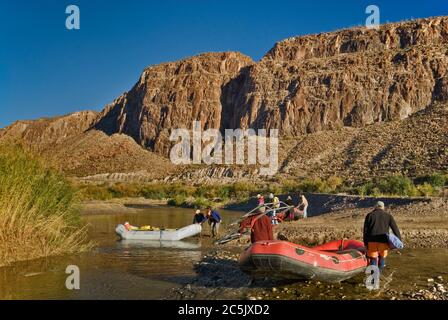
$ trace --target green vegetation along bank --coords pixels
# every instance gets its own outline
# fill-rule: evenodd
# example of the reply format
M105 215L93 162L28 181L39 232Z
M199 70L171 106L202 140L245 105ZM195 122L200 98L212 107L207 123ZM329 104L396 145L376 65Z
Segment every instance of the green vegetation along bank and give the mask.
M8 265L16 261L27 260L56 255L76 253L88 250L92 246L86 239L87 235L86 228L81 225L79 210L79 198L76 191L59 173L47 168L42 161L15 145L1 145L0 151L0 265Z
M297 193L301 192L322 193L342 193L365 196L416 197L435 197L447 195L446 187L448 182L448 175L444 172L426 176L413 178L397 175L376 179L357 185L351 185L343 181L340 177L334 176L324 179L319 178L298 180L281 180L273 182L260 183L238 182L231 184L219 184L196 185L180 183L154 183L148 184L126 183L79 184L83 200L110 200L116 198L129 198L140 197L157 200L167 199L169 205L188 207L203 207L211 205L245 201L258 193L267 194L271 192L275 194Z

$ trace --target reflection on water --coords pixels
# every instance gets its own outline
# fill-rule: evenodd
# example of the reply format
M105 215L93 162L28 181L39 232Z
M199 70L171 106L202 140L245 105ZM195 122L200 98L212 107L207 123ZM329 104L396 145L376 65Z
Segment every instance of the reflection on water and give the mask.
M212 241L206 236L200 238L196 237L177 242L118 241L115 231L116 225L128 221L134 225L151 225L168 228L178 228L190 224L193 218L192 210L164 207L155 207L142 210L138 213L107 215L87 215L83 218L89 225L89 237L97 244L97 248L92 252L76 256L66 257L59 257L18 263L13 266L0 269L0 299L157 299L165 297L170 289L180 286L195 275L193 268L194 264L200 260L210 247ZM81 290L70 291L65 288L66 275L65 270L68 265L76 265L80 268L81 278ZM241 213L222 211L223 216L226 221L239 217ZM206 225L205 231L207 235L208 230Z
M441 276L446 279L448 275L448 270L446 267L448 260L448 249L405 249L401 254L396 251L392 251L387 259L387 267L380 280L381 291L371 291L367 290L364 284L367 275L360 275L344 282L329 289L327 284L306 286L298 284L291 286L310 296L314 299L341 299L342 296L348 299L388 299L391 297L384 294L389 289L396 291L395 297L399 292L406 292L428 287L428 278L434 278L437 276Z
M130 250L130 248L134 250L138 248L164 248L179 249L200 250L200 244L195 242L179 241L153 241L131 240L124 240L117 243L117 248L121 248Z

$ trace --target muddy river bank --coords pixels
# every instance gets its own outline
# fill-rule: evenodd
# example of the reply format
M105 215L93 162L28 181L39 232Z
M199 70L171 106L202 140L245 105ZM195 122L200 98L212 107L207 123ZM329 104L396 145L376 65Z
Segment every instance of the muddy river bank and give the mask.
M370 299L379 300L447 300L448 278L448 271L445 266L448 259L448 249L425 250L421 249L409 249L389 255L387 268L380 279L380 290L369 291L365 285L366 275L363 274L338 284L330 284L317 281L301 281L273 280L265 278L254 280L239 270L238 263L239 252L234 248L230 251L215 250L211 252L195 265L196 275L194 280L180 288L174 288L168 298L175 299L229 299L266 300L345 300Z

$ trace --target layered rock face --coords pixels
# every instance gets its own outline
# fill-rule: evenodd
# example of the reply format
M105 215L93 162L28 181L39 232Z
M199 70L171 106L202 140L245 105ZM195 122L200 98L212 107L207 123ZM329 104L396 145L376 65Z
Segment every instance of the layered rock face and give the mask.
M121 133L129 135L144 147L164 155L168 155L171 145L169 138L172 129L192 129L192 121L201 121L203 129L213 128L219 130L222 119L222 87L237 76L243 68L254 63L251 59L239 53L229 52L227 53L208 53L177 62L164 64L148 68L143 73L138 83L127 93L120 97L103 111L100 121L96 124L95 128L108 134Z
M296 177L305 176L325 176L336 173L349 179L367 179L373 175L385 175L395 172L417 175L439 170L448 170L447 112L448 100L448 16L380 26L378 30L357 28L322 34L291 38L278 43L257 63L242 54L234 52L204 54L179 61L148 67L133 88L118 98L100 113L85 111L62 117L32 121L20 121L0 131L0 141L11 140L21 141L57 163L65 171L71 174L84 176L95 175L111 177L114 172L126 174L119 179L131 179L136 171L139 179L163 179L175 171L167 158L174 142L168 140L173 129L191 129L193 121L201 121L203 130L213 128L221 130L243 128L280 129L280 174ZM192 168L173 178L198 180L202 177L238 179L257 176L252 167L231 167Z
M448 18L444 17L394 24L384 25L378 30L359 28L324 34L293 38L277 43L259 63L245 70L238 80L240 88L239 95L230 103L227 112L231 121L225 125L230 127L255 128L278 128L283 136L292 136L324 130L331 130L346 126L360 127L379 122L403 119L415 112L425 108L435 101L446 101L448 93ZM234 91L234 87L230 83L228 91Z
M172 144L169 140L170 130L178 128L191 128L192 120L202 121L202 128L234 129L238 128L279 129L282 136L299 136L303 134L336 129L346 126L360 127L379 122L403 119L437 101L446 101L448 97L448 17L441 17L380 26L379 30L360 28L349 29L336 32L292 38L276 44L259 63L255 63L249 58L238 53L217 53L205 54L173 63L167 63L146 69L136 85L104 110L96 127L108 134L121 133L129 135L144 147L163 155L168 156Z

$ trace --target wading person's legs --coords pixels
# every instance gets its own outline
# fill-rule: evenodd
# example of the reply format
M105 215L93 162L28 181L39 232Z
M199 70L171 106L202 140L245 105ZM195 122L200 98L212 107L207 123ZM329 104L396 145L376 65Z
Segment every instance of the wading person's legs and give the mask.
M368 245L368 256L370 261L370 265L376 265L381 270L379 271L383 271L385 267L385 260L387 256L388 252L388 244L384 243L369 242Z
M377 247L377 243L371 242L369 242L367 247L368 253L367 251L367 256L369 260L369 264L371 265L378 266L378 261L379 253Z
M386 265L386 259L388 252L386 249L383 250L379 252L379 256L378 267L382 273Z
M278 224L276 211L274 209L272 216L272 224Z
M210 230L210 235L213 236L213 222L209 220L208 222Z
M219 235L219 231L220 223L216 222L215 221L214 228L214 236L218 237L217 236Z
M212 237L216 237L217 235L219 226L217 225L220 225L216 222L212 222L211 225L211 227Z

